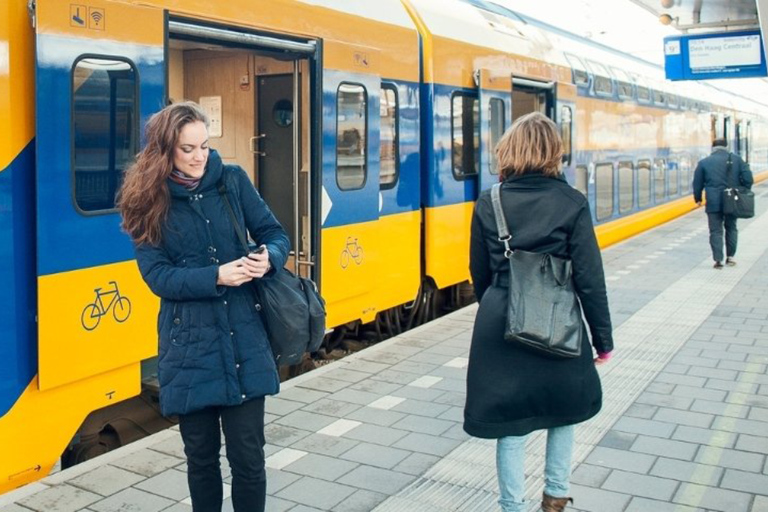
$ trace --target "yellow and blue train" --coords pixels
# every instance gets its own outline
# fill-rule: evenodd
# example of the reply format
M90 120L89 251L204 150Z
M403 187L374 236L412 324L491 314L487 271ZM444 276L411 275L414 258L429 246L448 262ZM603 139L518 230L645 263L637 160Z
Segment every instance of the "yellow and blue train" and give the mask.
M0 8L0 277L0 438L0 493L44 476L65 452L76 460L120 444L158 427L152 382L158 302L141 281L128 237L120 231L114 200L124 169L140 148L144 121L168 102L187 98L200 102L211 116L211 145L227 160L243 165L290 234L294 250L289 266L316 279L327 302L331 341L363 324L393 330L431 318L442 304L459 302L467 282L470 213L478 193L499 178L491 148L515 117L538 109L557 121L565 142L564 171L570 182L588 196L602 245L613 243L690 210L691 171L716 136L725 136L761 178L768 166L767 113L763 106L702 84L667 84L659 68L482 0L293 0L208 2L199 0L8 0Z

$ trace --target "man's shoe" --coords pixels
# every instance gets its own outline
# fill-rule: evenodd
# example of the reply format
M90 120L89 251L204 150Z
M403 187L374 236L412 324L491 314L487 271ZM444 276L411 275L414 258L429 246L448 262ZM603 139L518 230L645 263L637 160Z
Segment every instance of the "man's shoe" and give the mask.
M736 265L736 261L733 258L729 257L726 260L725 264L732 267Z
M723 264L719 261L716 261L713 267L715 269L721 269L723 268Z
M573 503L573 499L569 497L560 498L556 498L543 493L541 507L543 512L560 512L564 511L568 503Z

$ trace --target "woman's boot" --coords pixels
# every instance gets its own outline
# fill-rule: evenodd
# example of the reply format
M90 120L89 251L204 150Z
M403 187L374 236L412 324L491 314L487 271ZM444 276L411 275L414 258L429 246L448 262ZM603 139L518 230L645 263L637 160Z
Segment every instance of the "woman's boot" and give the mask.
M569 497L557 498L548 495L544 492L542 502L542 512L561 512L565 510L566 506L569 502L573 504L573 499Z

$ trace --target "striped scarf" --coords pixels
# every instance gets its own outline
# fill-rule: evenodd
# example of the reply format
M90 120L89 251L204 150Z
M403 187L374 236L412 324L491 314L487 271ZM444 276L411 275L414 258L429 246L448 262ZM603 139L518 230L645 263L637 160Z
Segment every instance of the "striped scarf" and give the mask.
M171 173L170 178L173 181L183 186L188 190L194 190L199 184L202 178L202 176L198 178L193 178L174 168Z

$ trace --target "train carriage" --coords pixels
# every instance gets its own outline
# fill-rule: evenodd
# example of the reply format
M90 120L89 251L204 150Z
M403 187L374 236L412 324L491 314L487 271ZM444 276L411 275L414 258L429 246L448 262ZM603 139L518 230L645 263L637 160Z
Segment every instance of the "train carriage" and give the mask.
M328 348L350 335L380 339L467 302L469 228L474 200L499 177L492 148L515 117L540 110L558 123L565 143L564 172L571 184L587 196L603 247L689 211L692 171L715 137L726 137L762 179L768 166L766 107L707 85L665 83L659 68L482 0L389 0L371 3L346 0L296 0L205 2L194 0L93 0L79 5L48 0L10 0L0 10L0 277L0 395L0 493L43 477L63 454L67 466L169 425L157 412L155 374L157 300L140 279L129 238L121 232L114 200L124 170L141 147L143 124L169 101L196 100L209 112L211 144L226 160L243 166L288 232L294 249L287 266L316 280L328 305Z

